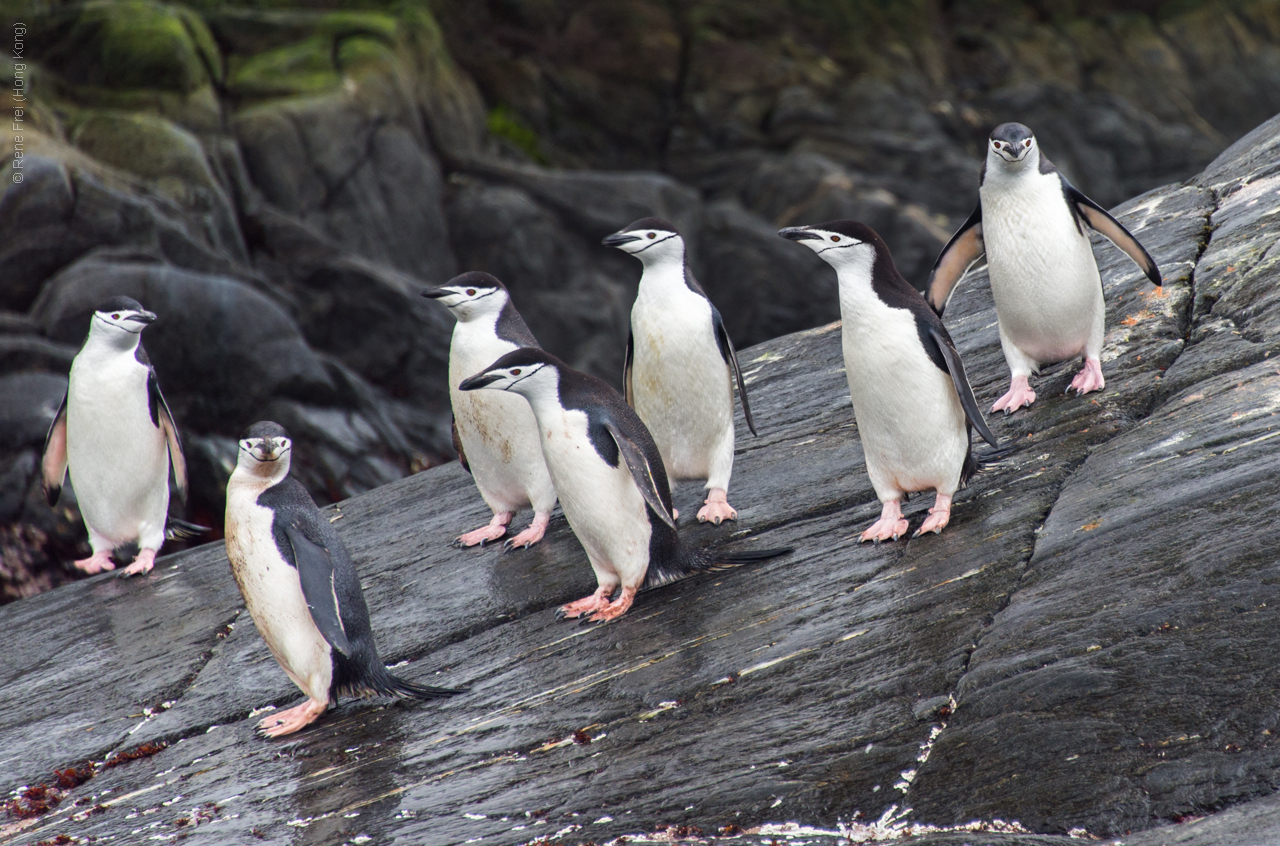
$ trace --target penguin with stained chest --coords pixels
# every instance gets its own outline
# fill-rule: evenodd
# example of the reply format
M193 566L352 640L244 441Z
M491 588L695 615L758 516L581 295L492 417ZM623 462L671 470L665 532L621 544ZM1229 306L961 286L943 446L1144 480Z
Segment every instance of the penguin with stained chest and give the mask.
M624 614L641 588L655 587L696 573L723 569L788 553L789 548L712 555L686 547L677 535L665 467L657 445L636 412L606 382L575 370L543 350L527 348L508 353L459 386L464 391L484 389L514 392L527 400L537 421L543 453L567 521L584 548L597 578L598 588L592 595L561 607L563 615L605 622Z
M55 505L69 471L92 548L91 558L74 561L76 567L90 574L115 569L112 551L137 548L136 558L120 574L127 576L149 573L165 538L188 537L206 529L167 517L171 468L180 500L186 501L187 472L179 434L139 335L157 316L129 297L115 297L102 302L93 313L87 338L72 362L66 394L47 435L42 465L43 488L48 505Z
M1163 295L1162 276L1150 254L1122 224L1072 185L1041 151L1031 130L1020 123L1004 123L992 131L980 182L978 206L939 254L924 291L932 308L941 316L955 286L970 265L985 253L992 295L996 307L1001 345L1012 376L1010 390L994 403L991 410L1010 413L1036 400L1028 378L1044 364L1083 356L1084 364L1069 386L1081 395L1105 387L1100 358L1105 330L1105 303L1097 264L1086 227L1098 231L1129 256Z
M949 521L952 497L980 467L972 452L970 430L975 428L992 447L998 443L982 417L954 343L939 318L920 295L897 271L886 243L869 226L848 219L780 230L779 235L811 248L837 271L841 312L843 356L850 394L868 473L883 509L880 518L860 535L860 541L897 540L909 527L899 503L908 492L936 490L936 502L914 536L929 532L940 533Z
M298 706L269 715L258 723L258 731L271 738L296 732L317 719L340 694L362 697L376 694L423 699L439 698L461 692L455 689L421 686L393 676L379 659L361 586L351 558L333 525L323 516L302 484L289 476L293 442L281 425L266 420L252 425L240 438L237 464L227 484L225 546L233 574L249 612L275 659L308 699Z
M633 309L624 365L625 398L652 433L670 480L706 479L707 496L696 518L718 524L737 515L726 499L734 457L733 383L735 379L746 422L753 436L756 432L745 385L731 341L720 314L688 269L684 239L671 224L657 218L644 218L605 238L602 243L637 257L644 265Z
M422 295L444 304L457 319L450 346L448 377L453 418L454 442L464 469L468 470L494 515L489 525L461 535L454 542L456 546L483 545L504 535L517 510L532 506L534 513L532 524L504 544L505 550L530 546L543 538L557 496L541 452L536 422L527 403L518 397L502 394L476 394L459 390L458 384L509 351L540 346L515 308L506 287L494 276L481 272L467 272L456 277L443 286L427 289Z

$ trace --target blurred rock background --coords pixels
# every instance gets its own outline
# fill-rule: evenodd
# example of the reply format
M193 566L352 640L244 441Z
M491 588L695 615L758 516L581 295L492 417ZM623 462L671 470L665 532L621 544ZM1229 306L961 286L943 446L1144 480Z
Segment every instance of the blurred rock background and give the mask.
M694 268L741 347L837 318L834 277L815 257L776 238L776 227L843 217L866 220L885 236L907 278L922 279L951 230L971 211L986 134L997 122L1022 120L1079 187L1105 206L1197 172L1232 140L1280 110L1280 0L1071 2L995 0L807 0L686 2L651 0L397 0L393 2L1 2L0 115L15 117L0 135L0 601L37 592L74 577L67 560L88 552L71 492L51 511L39 495L39 451L94 304L110 295L132 295L161 316L144 338L183 433L193 486L185 517L218 528L239 431L257 419L276 419L296 436L295 471L321 502L338 500L451 458L445 366L452 318L416 293L463 270L483 269L502 277L541 343L577 366L616 382L639 265L598 240L636 218L655 214L677 223L690 243Z

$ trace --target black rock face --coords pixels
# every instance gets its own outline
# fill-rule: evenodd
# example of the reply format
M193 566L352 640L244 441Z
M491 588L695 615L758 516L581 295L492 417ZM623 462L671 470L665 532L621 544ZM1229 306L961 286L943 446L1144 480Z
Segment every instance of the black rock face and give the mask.
M1077 361L1045 369L1033 408L989 421L1015 451L960 493L944 534L872 547L855 541L880 510L867 477L845 385L838 324L787 336L741 352L761 437L740 439L733 486L739 521L720 527L680 524L694 545L795 546L794 555L645 593L620 621L594 628L555 620L553 607L591 591L594 581L582 550L558 517L540 546L514 554L449 548L450 539L488 514L468 477L456 464L432 469L345 501L328 511L360 568L381 653L413 682L469 686L469 693L433 704L346 703L297 736L271 743L253 736L259 709L300 699L245 615L219 543L167 557L146 579L96 578L0 608L6 639L0 702L5 791L52 781L54 771L141 747L142 756L68 789L49 813L5 823L20 843L70 836L127 839L145 833L273 842L582 843L660 832L667 842L770 842L808 826L860 839L914 835L913 844L1067 845L1086 835L1129 846L1266 844L1279 841L1280 685L1274 648L1280 606L1271 540L1280 493L1274 443L1280 433L1275 241L1280 234L1279 118L1239 141L1197 179L1148 193L1115 210L1164 269L1166 295L1157 298L1137 268L1108 244L1097 244L1109 311L1102 393L1064 397ZM1008 383L988 290L980 273L964 281L946 315L979 400L990 403ZM686 515L702 495L688 484L674 498ZM931 502L922 495L906 507L914 528Z

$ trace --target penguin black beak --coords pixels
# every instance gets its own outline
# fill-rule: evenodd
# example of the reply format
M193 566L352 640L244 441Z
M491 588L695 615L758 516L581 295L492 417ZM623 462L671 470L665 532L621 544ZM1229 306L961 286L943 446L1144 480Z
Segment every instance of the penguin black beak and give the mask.
M602 239L602 245L610 247L618 247L624 244L641 240L640 236L630 234L623 232L617 232Z
M468 391L483 388L502 378L502 376L498 374L481 373L471 377L460 383L459 390Z
M777 234L784 238L795 241L808 240L822 240L822 236L803 227L791 227L779 230Z
M454 292L442 287L427 288L421 292L421 296L433 299L437 299L445 297Z
M157 319L157 315L153 313L144 311L131 314L125 318L128 321L133 321L148 325L152 323Z

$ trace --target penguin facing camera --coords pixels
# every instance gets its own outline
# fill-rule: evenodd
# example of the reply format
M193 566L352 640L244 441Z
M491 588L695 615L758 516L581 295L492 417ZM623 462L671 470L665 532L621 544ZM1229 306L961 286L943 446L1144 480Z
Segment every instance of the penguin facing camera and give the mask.
M276 423L265 421L252 425L240 438L238 460L227 486L225 542L231 569L251 617L277 662L309 699L298 706L269 715L258 723L258 731L269 738L294 733L317 719L342 694L360 697L378 694L426 700L463 692L456 689L422 686L403 680L390 673L379 659L361 586L351 558L336 531L301 484L289 476L292 442L286 430Z
M697 573L723 569L788 553L789 548L712 555L685 547L676 532L666 471L656 443L635 411L606 382L575 370L542 349L527 348L508 353L460 385L461 391L487 389L516 392L527 400L537 421L543 453L567 521L585 549L599 585L592 595L561 607L562 615L600 621L615 619L629 609L638 590L662 585Z
M906 493L935 489L936 502L913 537L929 532L940 533L949 521L952 497L981 466L972 451L970 429L975 429L993 447L998 443L983 418L950 335L918 291L899 274L886 243L867 225L846 219L821 224L781 229L779 235L809 247L837 271L841 312L843 355L852 404L869 476L883 509L880 518L860 535L860 541L898 540L910 527L899 506Z
M75 561L75 566L89 574L115 569L113 550L137 555L120 574L126 576L149 573L165 538L189 537L208 529L168 517L170 468L180 500L186 502L187 472L179 434L139 335L157 316L129 297L114 297L100 304L92 315L86 339L72 362L67 391L47 434L42 464L42 482L47 504L55 506L69 471L89 537L92 557Z
M483 272L468 272L451 279L446 285L422 291L422 295L444 304L457 319L450 345L448 382L453 418L453 441L464 469L471 473L481 495L495 515L488 525L462 535L453 542L456 547L483 545L504 535L517 510L532 506L535 513L531 525L505 543L504 550L530 546L542 539L556 501L556 493L542 455L536 422L528 404L518 397L496 394L477 394L460 391L458 384L502 355L515 349L540 346L512 304L509 292L497 278Z
M603 239L603 243L634 256L644 264L638 292L631 314L624 369L625 397L654 437L670 480L706 479L707 496L696 518L717 524L738 516L726 499L734 459L733 383L735 379L746 422L753 435L757 434L737 356L720 314L688 269L684 240L671 224L657 218L644 218Z
M1100 276L1086 226L1104 235L1134 261L1163 297L1162 276L1150 254L1120 222L1073 186L1042 153L1031 130L1020 123L1004 123L992 131L979 187L979 205L939 254L924 290L930 304L940 316L956 284L973 262L986 253L992 296L996 307L1001 345L1012 376L1010 390L994 403L991 410L1009 413L1033 403L1036 397L1028 378L1044 364L1082 356L1085 363L1070 385L1080 395L1105 387L1100 358L1105 330L1105 304Z

